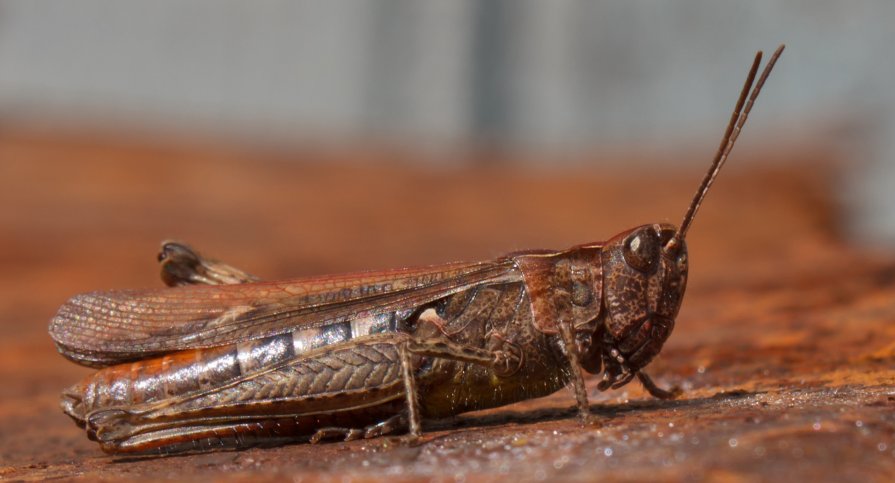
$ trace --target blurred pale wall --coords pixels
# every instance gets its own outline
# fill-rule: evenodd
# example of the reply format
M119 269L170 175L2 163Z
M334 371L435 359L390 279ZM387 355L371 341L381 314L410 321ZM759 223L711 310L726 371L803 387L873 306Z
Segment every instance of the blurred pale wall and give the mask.
M697 143L712 150L754 51L788 43L787 53L761 100L747 143L757 146L829 124L859 125L841 145L847 156L864 162L847 187L857 210L853 228L866 239L895 241L895 108L893 47L895 43L895 1L767 0L598 1L485 1L341 0L292 2L283 0L234 1L210 0L143 2L103 0L66 1L0 0L0 119L11 120L35 115L73 119L116 119L180 129L195 126L251 135L335 139L382 138L420 144L492 142L532 149L596 149L612 145L670 147Z

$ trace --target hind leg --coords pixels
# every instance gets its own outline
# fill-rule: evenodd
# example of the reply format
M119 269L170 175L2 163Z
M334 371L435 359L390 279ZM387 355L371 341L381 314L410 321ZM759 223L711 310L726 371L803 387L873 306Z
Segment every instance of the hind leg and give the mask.
M323 440L341 438L345 441L350 441L358 439L362 437L365 430L354 428L327 427L317 430L308 441L312 444L316 444Z
M489 367L493 367L503 354L499 352L492 352L478 348L435 339L425 339L419 340L409 339L396 345L399 358L406 402L406 415L402 413L377 424L364 428L363 437L370 438L391 433L401 429L407 429L406 442L411 444L417 441L421 435L422 420L419 401L419 396L413 368L412 355L426 356L477 364ZM346 440L357 439L361 437L359 430L350 428L327 427L319 430L312 436L311 442L316 443L323 439L342 437Z
M333 427L323 428L317 431L310 439L310 443L315 444L323 440L328 439L342 438L345 442L363 438L369 439L392 434L407 429L408 423L406 415L402 413L393 416L381 422L361 428L345 428Z

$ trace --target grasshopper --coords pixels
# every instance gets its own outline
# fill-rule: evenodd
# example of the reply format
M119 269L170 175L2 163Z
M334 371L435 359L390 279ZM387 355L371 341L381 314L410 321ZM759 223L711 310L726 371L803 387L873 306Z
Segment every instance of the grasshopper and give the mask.
M781 44L755 82L762 55L757 53L715 156L680 225L652 224L631 228L603 242L582 244L563 251L535 250L511 253L496 260L267 282L229 265L203 257L184 243L164 243L159 256L164 283L173 288L93 292L72 297L58 311L48 329L61 355L77 363L101 369L62 393L61 408L108 453L168 454L340 438L347 440L406 432L408 441L420 438L423 419L440 418L544 396L571 385L581 419L591 418L583 373L602 374L598 390L618 388L637 378L651 395L664 399L676 397L681 391L658 388L644 370L672 333L689 274L686 235L700 205L734 145L756 99L783 49Z

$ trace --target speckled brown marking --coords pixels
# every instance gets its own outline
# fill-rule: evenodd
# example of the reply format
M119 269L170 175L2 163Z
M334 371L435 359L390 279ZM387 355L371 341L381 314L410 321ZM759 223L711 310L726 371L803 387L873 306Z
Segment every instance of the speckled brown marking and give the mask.
M201 257L188 246L168 241L161 250L162 278L170 289L97 292L75 296L63 305L50 323L50 333L60 353L74 362L103 369L63 393L62 408L107 452L166 454L339 437L372 437L406 428L414 440L420 436L423 419L444 417L547 395L571 383L580 417L591 418L582 370L603 375L597 389L617 388L637 378L654 397L671 398L678 393L658 388L642 369L658 354L671 333L685 291L688 268L686 234L705 195L728 156L771 69L782 51L780 46L755 84L761 53L757 55L714 160L685 215L680 229L668 224L641 225L603 242L580 245L564 251L517 252L492 261L267 282L226 264Z

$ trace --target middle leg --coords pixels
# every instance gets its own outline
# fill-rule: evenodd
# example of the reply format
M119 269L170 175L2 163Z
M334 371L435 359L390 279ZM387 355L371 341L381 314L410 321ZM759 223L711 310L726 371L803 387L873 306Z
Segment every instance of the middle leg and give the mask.
M586 392L585 383L574 337L571 327L566 323L558 323L569 365L570 375L570 380L576 399L579 419L584 423L590 423L592 418L590 411L590 407Z

